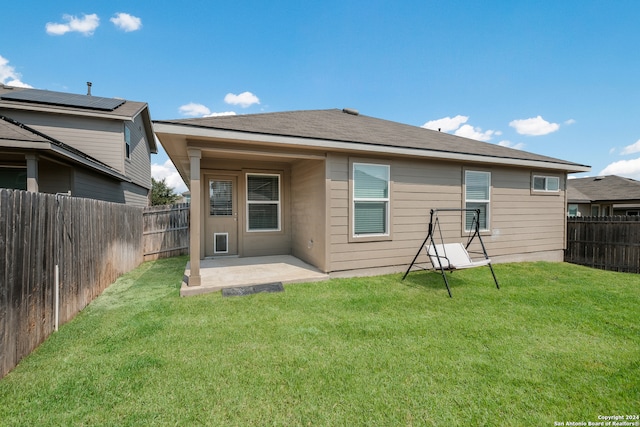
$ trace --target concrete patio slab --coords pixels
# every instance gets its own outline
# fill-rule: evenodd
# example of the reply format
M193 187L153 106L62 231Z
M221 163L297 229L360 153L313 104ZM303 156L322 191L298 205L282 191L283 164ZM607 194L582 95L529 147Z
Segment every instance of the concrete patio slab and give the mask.
M252 257L241 258L237 257L224 257L200 260L201 286L188 286L188 279L190 272L190 263L187 264L183 281L180 292L181 296L198 295L218 291L224 288L246 286L252 286L275 282L280 282L284 284L329 280L329 275L293 256L287 255L280 255L276 256Z

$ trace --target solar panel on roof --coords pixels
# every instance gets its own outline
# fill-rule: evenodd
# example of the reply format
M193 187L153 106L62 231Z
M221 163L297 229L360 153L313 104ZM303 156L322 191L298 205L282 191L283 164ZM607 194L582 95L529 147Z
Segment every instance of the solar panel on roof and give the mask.
M0 98L7 100L19 101L52 105L75 107L85 108L104 111L112 111L127 101L121 99L100 97L65 93L33 89L26 89L11 93L2 94Z

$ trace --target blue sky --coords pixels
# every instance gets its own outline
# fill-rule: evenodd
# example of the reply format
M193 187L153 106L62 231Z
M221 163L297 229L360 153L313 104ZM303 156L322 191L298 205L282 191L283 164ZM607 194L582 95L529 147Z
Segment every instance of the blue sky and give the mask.
M0 83L75 93L86 93L86 82L91 80L93 95L148 102L154 120L221 114L245 114L306 109L355 108L365 115L427 127L592 166L592 172L577 176L611 174L640 179L640 0L441 1L211 1L51 1L23 0L4 7L0 17ZM152 157L153 173L181 191L185 189L163 151Z

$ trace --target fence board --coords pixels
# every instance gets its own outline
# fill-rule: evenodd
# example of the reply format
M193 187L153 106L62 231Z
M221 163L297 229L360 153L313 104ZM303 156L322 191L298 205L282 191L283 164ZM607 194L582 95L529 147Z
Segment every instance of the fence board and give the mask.
M0 265L0 378L4 375L51 334L55 326L55 266L59 265L60 299L60 324L67 322L96 297L120 275L138 266L143 261L142 242L143 226L142 209L124 205L92 200L13 190L0 189L0 257L4 258Z
M168 205L156 206L145 208L143 215L144 219L143 244L144 257L145 261L187 254L189 250L189 204L178 204L174 205Z
M612 217L572 217L567 220L567 248L565 252L565 261L572 263L613 271L640 273L640 216L616 216Z

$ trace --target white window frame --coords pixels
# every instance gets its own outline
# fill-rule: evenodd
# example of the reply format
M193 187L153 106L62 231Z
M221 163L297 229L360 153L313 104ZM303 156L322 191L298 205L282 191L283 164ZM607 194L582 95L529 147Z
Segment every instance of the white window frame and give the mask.
M353 184L351 207L351 222L352 226L351 233L353 238L386 237L390 237L391 193L391 166L388 164L359 161L354 161L351 168ZM381 167L386 168L387 196L386 198L368 198L356 197L356 180L355 173L357 165ZM386 206L385 213L385 233L356 233L356 229L355 206L357 202L384 202Z
M579 208L577 204L569 204L568 206L568 210L567 215L570 217L576 217L580 216ZM574 211L573 215L572 212L572 211Z
M531 190L535 192L558 193L560 190L560 178L556 176L541 175L537 175L533 174L531 182ZM536 178L540 179L544 179L544 189L539 189L535 188L535 184ZM553 189L549 189L549 180L553 180L557 181L557 188Z
M469 170L464 170L464 208L467 209L469 203L486 203L486 228L480 228L480 231L487 232L491 230L490 221L491 217L490 213L491 209L491 190L492 186L491 181L491 172L487 171ZM488 176L488 189L487 193L488 197L487 199L469 199L467 196L467 187L468 175L471 173L478 174L482 174ZM463 229L465 232L474 231L467 228L466 219L466 213L462 217L463 225Z
M281 212L282 192L282 178L281 174L275 173L246 173L245 179L246 185L246 231L251 233L270 232L277 232L281 231L282 216ZM249 176L270 176L277 177L278 183L278 201L253 201L249 200ZM273 229L250 229L250 204L273 204L277 205L277 228Z

